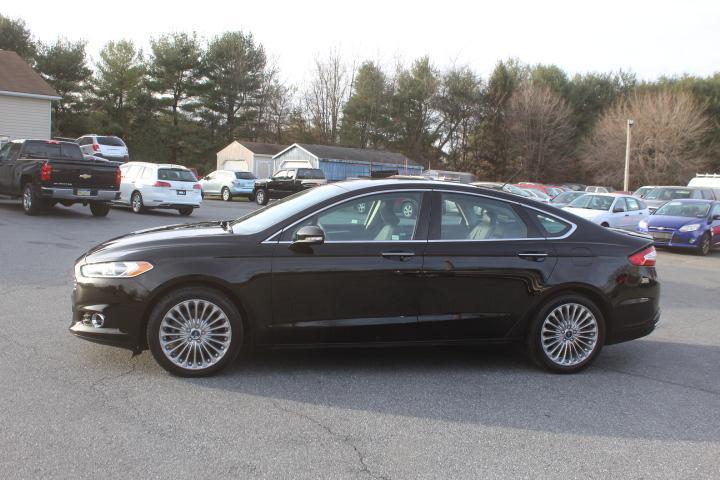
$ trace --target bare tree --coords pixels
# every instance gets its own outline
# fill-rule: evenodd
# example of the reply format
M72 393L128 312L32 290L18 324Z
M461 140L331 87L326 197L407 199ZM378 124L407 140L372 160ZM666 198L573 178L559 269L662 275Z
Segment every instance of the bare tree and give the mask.
M328 144L336 144L338 137L341 113L350 91L351 75L348 68L338 53L332 53L325 59L315 58L313 77L304 95L304 102L310 122L316 131L318 139Z
M535 84L529 80L524 80L511 96L507 112L506 125L510 138L510 159L514 169L518 170L531 181L550 181L557 180L566 175L568 164L574 149L573 139L574 129L571 109L562 98L547 88Z
M620 186L623 179L626 138L626 120L631 119L636 122L632 133L630 175L632 185L639 186L645 184L685 184L689 178L707 163L705 141L712 127L703 107L690 92L665 89L639 93L610 107L598 121L592 133L583 146L582 163L595 183Z

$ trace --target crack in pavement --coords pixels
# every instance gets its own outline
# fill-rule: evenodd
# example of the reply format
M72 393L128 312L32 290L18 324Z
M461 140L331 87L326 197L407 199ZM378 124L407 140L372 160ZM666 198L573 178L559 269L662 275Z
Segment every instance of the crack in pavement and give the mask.
M610 371L625 375L632 376L660 383L689 389L709 394L716 396L720 396L720 392L693 386L674 381L656 378L648 375L620 370L602 366L597 366L595 367L601 370Z
M344 444L352 448L352 449L356 455L361 466L359 473L368 475L371 478L379 480L390 480L390 477L373 473L368 466L365 455L360 450L354 443L350 441L350 436L336 432L329 427L313 417L280 405L277 401L271 399L271 403L279 410L289 414L306 420L319 427L335 438L340 440Z

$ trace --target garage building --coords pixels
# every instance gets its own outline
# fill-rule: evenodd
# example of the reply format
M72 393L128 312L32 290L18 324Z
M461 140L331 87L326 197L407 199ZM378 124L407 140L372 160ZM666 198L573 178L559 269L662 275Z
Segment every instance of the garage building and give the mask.
M249 171L259 178L264 178L268 177L276 170L273 158L276 154L283 150L288 146L274 144L239 141L234 141L217 153L217 170Z
M15 139L51 139L51 119L52 101L61 99L54 89L15 52L0 49L0 142Z
M394 172L404 175L420 175L423 169L421 165L402 154L394 152L379 150L296 143L288 147L273 157L276 169L297 167L310 168L320 168L324 173L326 178L331 181L337 181L344 180L350 177L370 177L372 172Z

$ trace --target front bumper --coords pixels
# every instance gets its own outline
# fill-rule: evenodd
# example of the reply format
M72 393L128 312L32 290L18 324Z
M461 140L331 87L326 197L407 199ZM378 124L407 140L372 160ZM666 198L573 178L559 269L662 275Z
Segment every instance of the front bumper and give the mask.
M119 200L120 196L120 192L115 190L89 189L89 194L90 195L82 195L77 193L88 189L78 188L64 188L42 187L39 195L43 198L62 200L68 200L76 202L101 201L107 202Z
M671 232L663 231L658 231L650 229L649 234L653 236L654 242L653 242L656 247L676 248L688 248L695 249L700 241L705 231L681 232L677 230ZM657 238L657 234L666 234L666 238ZM669 238L667 235L669 232Z

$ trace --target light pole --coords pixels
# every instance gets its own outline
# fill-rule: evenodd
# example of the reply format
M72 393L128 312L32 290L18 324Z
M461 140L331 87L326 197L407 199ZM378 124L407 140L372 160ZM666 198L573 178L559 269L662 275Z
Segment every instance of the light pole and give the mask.
M628 119L627 124L626 152L625 157L624 178L624 182L623 191L629 191L629 170L630 156L631 134L631 129L634 124L634 120Z

